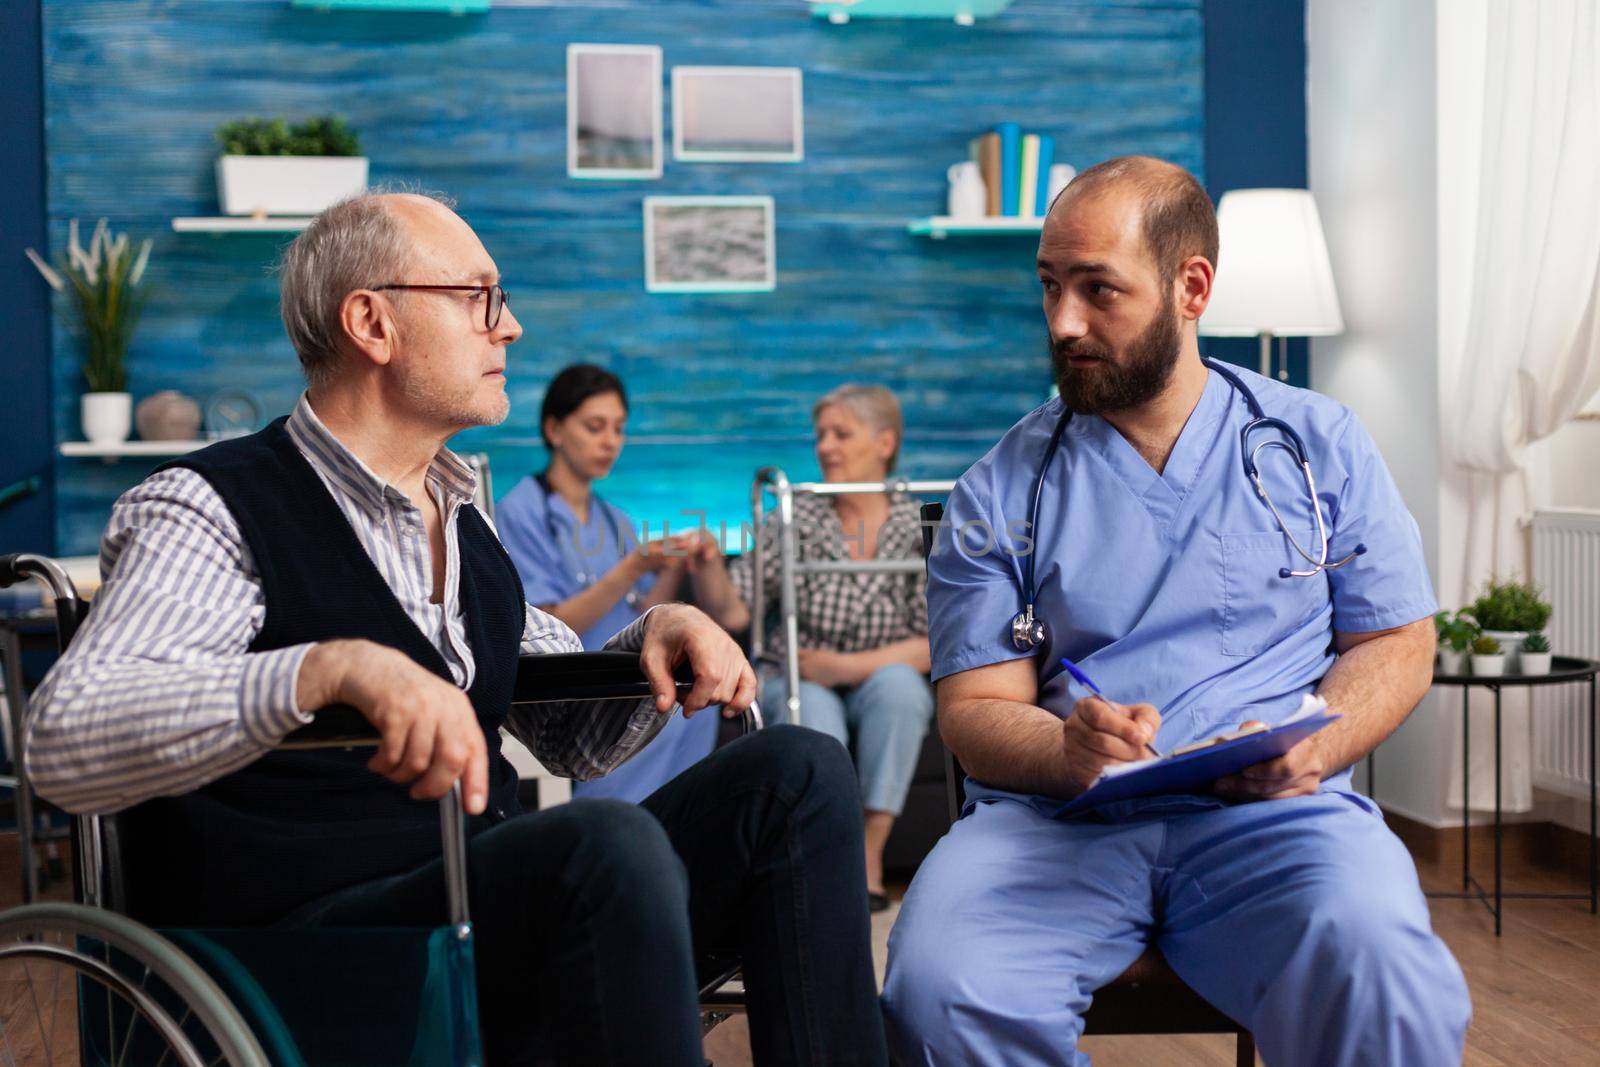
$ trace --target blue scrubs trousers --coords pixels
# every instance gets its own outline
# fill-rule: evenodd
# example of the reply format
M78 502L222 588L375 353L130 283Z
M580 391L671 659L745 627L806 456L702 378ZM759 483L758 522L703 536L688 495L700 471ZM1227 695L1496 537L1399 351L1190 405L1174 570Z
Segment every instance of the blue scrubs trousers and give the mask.
M896 1062L922 1064L1088 1065L1077 1044L1093 991L1120 975L1153 941L1182 980L1254 1034L1262 1058L1274 1067L1365 1065L1460 1065L1471 1007L1463 975L1447 948L1433 933L1411 858L1368 800L1353 794L1328 790L1312 796L1234 805L1171 797L1108 807L1106 816L1053 820L1026 804L1001 799L977 803L934 849L912 882L890 940L884 1003Z

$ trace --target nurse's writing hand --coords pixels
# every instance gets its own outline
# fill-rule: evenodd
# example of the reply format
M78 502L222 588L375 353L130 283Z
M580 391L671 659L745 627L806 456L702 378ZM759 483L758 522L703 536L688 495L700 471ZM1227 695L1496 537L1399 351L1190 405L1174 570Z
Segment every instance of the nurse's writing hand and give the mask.
M1148 704L1123 705L1110 702L1097 695L1077 700L1070 715L1063 724L1063 752L1066 763L1067 782L1073 796L1085 791L1108 764L1135 761L1150 756L1145 746L1155 738L1162 718L1156 708Z
M1314 738L1307 738L1293 747L1282 757L1246 768L1238 774L1219 779L1214 785L1214 791L1219 795L1238 801L1277 799L1314 794L1318 789L1326 768Z
M687 716L711 704L722 704L728 718L744 713L755 699L756 679L741 649L723 629L698 609L682 604L663 604L649 611L640 661L660 712L666 713L678 702ZM692 689L679 702L672 670L685 661L691 666L694 678Z

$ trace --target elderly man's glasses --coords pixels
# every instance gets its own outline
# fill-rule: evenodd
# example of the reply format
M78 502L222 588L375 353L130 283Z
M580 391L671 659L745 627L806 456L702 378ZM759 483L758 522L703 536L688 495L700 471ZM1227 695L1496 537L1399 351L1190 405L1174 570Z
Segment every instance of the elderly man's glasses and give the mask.
M395 290L477 292L485 294L485 328L492 331L498 324L503 309L508 303L508 294L499 284L469 285L425 285L387 284L375 287L375 291Z

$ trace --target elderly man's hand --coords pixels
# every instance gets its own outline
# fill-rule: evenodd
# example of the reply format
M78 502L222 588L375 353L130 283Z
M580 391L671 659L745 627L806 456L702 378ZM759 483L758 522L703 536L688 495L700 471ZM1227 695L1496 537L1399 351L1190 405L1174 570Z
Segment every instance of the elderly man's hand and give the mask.
M1214 791L1220 796L1239 801L1277 799L1314 794L1318 790L1325 771L1325 764L1315 738L1311 737L1301 741L1281 757L1246 768L1238 774L1219 779L1214 784ZM1243 725L1253 725L1253 720Z
M1148 758L1152 754L1146 746L1155 738L1161 722L1161 715L1154 706L1147 704L1126 705L1114 704L1096 695L1076 701L1072 714L1063 722L1062 739L1068 789L1074 796L1086 790L1108 764Z
M640 663L650 684L658 710L665 714L678 702L673 669L684 661L690 664L695 679L691 690L680 702L686 717L711 704L723 704L725 716L732 717L743 713L755 699L756 683L754 673L740 648L722 628L698 609L682 604L665 604L652 609L648 616Z
M306 655L297 678L296 695L300 707L314 709L341 702L356 707L380 734L380 745L368 763L369 769L398 784L411 783L410 795L416 799L439 799L459 780L467 812L479 815L487 805L488 765L486 742L469 697L458 687L421 666L396 649L363 640L335 640L316 644Z

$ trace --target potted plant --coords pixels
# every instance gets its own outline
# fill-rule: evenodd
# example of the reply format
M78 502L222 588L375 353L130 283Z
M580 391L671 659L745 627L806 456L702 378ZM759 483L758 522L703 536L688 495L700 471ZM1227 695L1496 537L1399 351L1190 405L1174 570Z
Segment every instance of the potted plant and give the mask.
M1542 631L1550 619L1552 607L1541 598L1541 590L1530 583L1513 581L1502 582L1491 579L1480 595L1467 610L1473 617L1485 635L1495 638L1506 652L1508 668L1514 673L1520 673L1519 651L1525 637L1530 633Z
M1551 646L1548 639L1542 632L1534 632L1526 636L1521 645L1519 673L1523 675L1543 675L1550 673L1552 662Z
M224 149L215 166L222 211L229 215L313 215L345 197L361 192L367 185L368 160L360 155L359 139L340 116L325 116L309 119L290 128L286 120L250 118L224 124L215 134Z
M1479 634L1479 628L1471 617L1459 610L1453 613L1441 611L1434 617L1438 636L1438 660L1440 673L1447 675L1461 675L1466 673L1466 657L1470 650L1473 641Z
M58 292L69 292L77 313L76 324L83 346L83 373L87 390L81 400L81 421L86 439L99 444L119 443L127 439L131 426L131 399L127 391L126 357L129 340L142 312L145 296L141 287L151 251L151 239L144 240L135 252L128 234L112 235L103 217L96 226L87 251L80 246L78 220L70 220L67 257L54 268L31 248L25 252L49 285Z
M1505 673L1506 657L1498 640L1483 633L1472 642L1471 666L1473 675L1486 677L1501 676Z

